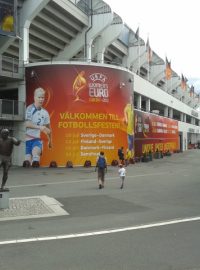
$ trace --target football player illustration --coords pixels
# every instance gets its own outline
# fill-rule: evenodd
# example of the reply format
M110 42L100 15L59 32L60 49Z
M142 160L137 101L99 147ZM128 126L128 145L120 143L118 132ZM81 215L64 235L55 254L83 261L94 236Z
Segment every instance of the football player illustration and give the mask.
M42 108L45 98L45 92L43 88L40 87L34 90L34 103L28 106L26 110L26 158L30 163L31 164L34 162L38 163L40 162L40 158L42 151L43 146L43 142L41 139L41 133L47 134L46 135L48 139L48 147L52 149L52 135L50 123L50 118L49 114L46 109Z

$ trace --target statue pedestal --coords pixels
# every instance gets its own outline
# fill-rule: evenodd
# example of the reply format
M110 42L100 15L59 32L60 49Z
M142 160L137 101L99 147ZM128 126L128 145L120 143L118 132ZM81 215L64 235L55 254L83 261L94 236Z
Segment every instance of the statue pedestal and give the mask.
M1 190L0 188L0 209L8 209L9 207L9 189Z

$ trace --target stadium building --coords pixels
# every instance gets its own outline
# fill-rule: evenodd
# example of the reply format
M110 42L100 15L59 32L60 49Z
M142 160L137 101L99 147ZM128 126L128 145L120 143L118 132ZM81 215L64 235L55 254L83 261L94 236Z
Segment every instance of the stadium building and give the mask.
M8 128L13 134L24 142L13 152L13 164L22 165L25 155L25 115L26 107L33 102L33 94L35 89L39 87L45 89L46 97L44 106L50 115L52 132L53 148L49 150L44 136L44 149L42 157L42 165L47 166L51 160L56 160L59 166L65 166L66 162L70 160L76 165L82 165L86 160L90 160L94 163L99 152L105 151L109 163L117 157L117 149L122 145L138 156L147 152L164 151L184 151L191 147L195 147L200 140L200 118L198 109L199 103L199 96L194 91L194 87L189 86L185 77L172 70L170 60L161 58L151 47L148 40L144 41L139 35L139 29L131 29L121 17L113 11L109 5L100 0L7 0L0 2L0 122L0 128ZM131 105L134 105L134 121L128 123L130 116ZM132 135L135 141L135 147L131 143Z

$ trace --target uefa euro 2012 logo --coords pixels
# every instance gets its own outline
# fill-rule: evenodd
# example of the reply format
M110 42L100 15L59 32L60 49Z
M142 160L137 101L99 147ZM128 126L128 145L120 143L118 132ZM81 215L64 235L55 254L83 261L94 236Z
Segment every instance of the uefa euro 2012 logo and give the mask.
M108 102L109 100L109 96L108 85L106 82L107 78L104 74L100 73L94 73L89 76L90 80L89 84L88 82L89 94L89 101L92 102Z
M86 73L83 69L82 71L78 72L75 79L73 83L73 94L75 98L74 101L85 102L89 95L89 102L97 102L95 103L102 102L108 102L109 100L108 84L106 82L107 78L104 74L100 73L94 73L90 75L89 74L89 78L90 79L86 78ZM88 95L87 93L88 90Z

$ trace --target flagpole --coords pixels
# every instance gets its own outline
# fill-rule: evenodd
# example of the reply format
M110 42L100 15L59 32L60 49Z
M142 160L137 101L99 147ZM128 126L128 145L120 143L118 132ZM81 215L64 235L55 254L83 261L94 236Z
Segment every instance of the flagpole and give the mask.
M171 75L170 82L170 89L171 87L170 91L172 94L172 77Z
M138 47L138 75L140 75L140 62L141 64L140 57L140 24L138 24L137 33L138 31L137 35L138 34L137 40L138 44L137 43Z
M138 68L139 76L140 74L140 40L139 39L140 39L138 36Z
M148 47L147 50L148 48L147 53L148 67L148 82L150 78L150 54L149 56L150 52L150 44L148 44ZM148 32L147 37L148 43L149 43L149 34Z
M165 62L166 61L165 65L166 65L165 71L166 83L166 90L168 93L167 89L168 91L168 81L170 78L170 90L172 90L172 72L171 65L171 61L169 62L166 56Z
M165 78L166 84L165 89L166 87L165 91L167 92L168 84L167 76L166 76L167 62L167 57L165 54Z
M172 93L172 89L173 91L172 86L172 72L171 63L171 59L170 61L170 65L171 73L170 82L170 86L171 90L170 88L170 93Z
M166 78L166 92L168 92L168 80Z

